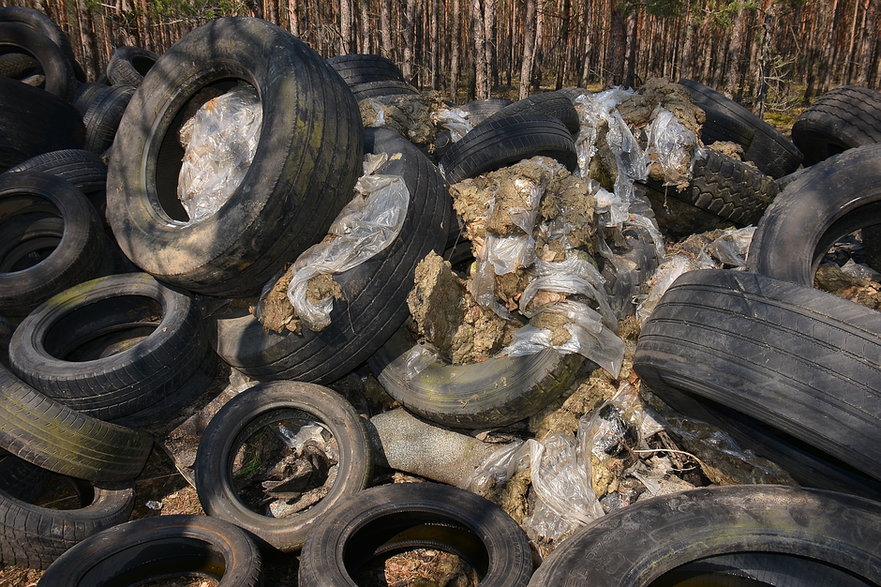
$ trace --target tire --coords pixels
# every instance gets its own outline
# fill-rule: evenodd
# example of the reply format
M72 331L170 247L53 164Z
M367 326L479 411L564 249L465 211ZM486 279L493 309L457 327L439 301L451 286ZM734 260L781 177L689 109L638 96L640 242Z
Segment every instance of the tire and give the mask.
M0 8L0 21L24 24L48 37L53 43L59 47L71 66L77 80L81 82L86 82L85 74L75 58L69 38L52 19L40 11L24 7L12 6Z
M768 209L759 223L751 244L747 264L748 270L809 287L813 285L813 276L822 258L832 244L840 238L857 230L881 224L881 143L852 149L813 166L787 186Z
M104 210L106 187L107 168L100 156L89 151L78 149L68 149L48 152L31 158L8 169L9 173L26 171L44 173L64 180L71 184L83 193L100 213Z
M80 412L97 418L125 423L125 418L172 397L197 371L209 347L200 323L201 317L195 302L190 296L163 286L148 274L132 273L105 277L83 283L58 294L31 312L16 329L10 347L10 362L15 373L38 390Z
M351 85L351 91L357 101L376 97L396 95L419 95L418 89L403 81L393 80L383 80L381 81L369 82Z
M712 149L702 149L695 154L691 170L692 177L687 188L681 191L674 187L665 188L660 182L649 182L645 184L651 191L655 211L660 217L664 216L663 199L674 198L717 217L741 226L758 223L765 210L778 194L778 187L773 179L752 167ZM686 225L673 231L689 233L699 232L704 226Z
M418 148L395 132L387 129L371 129L364 135L368 152L388 154L391 159L379 169L377 174L402 175L410 193L410 201L404 223L398 236L387 248L358 266L333 277L343 292L343 299L335 300L330 325L317 333L303 327L303 334L269 332L250 314L241 317L218 320L218 353L228 364L259 380L289 379L326 384L341 378L365 361L384 344L409 316L406 298L412 287L416 265L431 251L441 252L451 220L452 204L446 185L438 170Z
M305 249L321 240L336 215L350 198L363 161L362 128L358 108L344 82L317 54L287 32L265 21L251 18L219 18L191 32L160 57L132 98L117 132L108 172L108 220L123 251L135 264L164 281L202 294L239 297L258 294L265 283ZM201 90L235 79L252 82L263 102L263 125L254 160L230 199L211 217L191 224L175 195L180 156L175 119Z
M71 509L54 509L33 504L29 501L14 496L4 489L0 489L0 518L3 522L0 526L0 562L44 570L61 554L84 539L105 529L127 521L134 505L134 489L132 483L103 487L68 478L80 496L79 508ZM39 475L46 485L52 481L51 474Z
M474 100L460 107L458 107L468 113L468 120L475 126L486 120L486 119L513 103L509 100L496 98L482 99Z
M142 83L146 74L155 64L159 57L156 53L142 48L130 46L120 46L115 49L107 65L106 76L113 86L128 86L136 88Z
M373 456L365 422L345 399L328 389L313 384L294 382L274 382L255 385L228 402L210 422L201 439L194 467L196 486L200 501L206 513L225 520L245 529L277 549L286 551L299 550L321 520L335 510L343 499L356 494L366 487L372 476ZM263 427L268 427L283 421L295 411L305 412L306 418L316 420L333 435L337 443L339 456L337 476L328 494L304 513L290 517L276 518L259 514L248 507L236 494L232 463L240 444Z
M93 100L83 116L83 120L86 130L85 148L95 154L101 154L108 150L112 145L120 123L135 90L132 86L121 85L109 86L107 91L103 92Z
M77 149L83 147L85 132L81 117L75 108L61 99L41 89L32 87L10 79L0 78L0 100L3 104L0 115L0 171L18 164L31 157L51 151L63 149Z
M143 469L152 446L152 438L145 433L97 420L79 413L41 394L11 374L4 367L0 368L0 448L38 466L60 474L96 482L126 481L137 477Z
M226 522L206 516L188 515L167 515L135 520L105 530L80 543L61 556L47 570L38 584L44 587L84 587L92 585L146 585L162 579L198 576L216 579L221 586L254 587L262 583L262 564L260 551L246 533Z
M350 54L327 58L328 63L350 87L355 85L372 82L395 81L403 82L404 78L400 70L394 62L380 55L366 54Z
M485 119L482 123L492 122L515 115L546 115L558 119L566 126L570 133L577 134L580 128L580 122L578 114L571 100L563 94L555 92L549 92L531 96L508 105Z
M456 428L492 428L513 423L535 414L567 390L583 362L582 356L574 354L563 355L553 350L546 350L533 355L495 358L479 363L451 365L436 361L410 379L397 359L412 348L415 343L402 328L369 360L368 364L388 394L414 413L430 421Z
M575 147L571 134L564 124L555 118L545 115L512 115L498 120L481 124L447 149L440 161L440 166L450 184L454 183L539 155L551 157L563 164L571 171L578 167Z
M0 15L0 45L4 52L13 52L29 54L38 61L45 78L44 90L64 100L71 100L76 82L71 64L58 46L42 33L26 25L14 22L3 22Z
M40 71L39 62L28 54L24 53L6 53L0 55L0 77L12 78L19 81Z
M606 280L606 289L609 301L619 321L626 317L635 315L636 305L635 301L640 293L647 293L647 282L661 261L658 256L658 250L648 230L644 227L636 225L625 225L621 231L622 243L612 243L613 253L618 256L619 262L626 271L620 271L611 261L604 259L601 272Z
M867 88L855 86L843 86L827 93L819 98L799 116L793 125L792 132L793 141L804 155L804 165L808 167L851 148L881 142L881 92Z
M64 180L36 172L0 174L0 224L8 238L0 247L0 312L8 316L23 316L52 296L74 285L100 275L110 257L100 218L95 210L81 192ZM54 223L53 227L44 226L47 220ZM38 253L38 257L29 259L28 254ZM32 227L33 222L42 222Z
M766 566L770 562L778 576L785 576L787 567L794 571L795 582L769 582L760 584L835 584L850 585L877 584L881 577L881 557L876 546L881 534L881 506L876 502L847 494L780 486L745 485L697 489L642 501L604 516L577 532L547 558L533 576L530 585L543 586L607 585L612 586L685 584L674 581L674 575L684 565L716 562L728 567L742 563ZM691 584L759 584L758 580L738 582L729 576L728 581L700 579ZM826 583L820 577L843 579L843 583ZM804 582L806 568L817 573Z
M881 356L881 313L821 291L756 274L723 270L692 271L680 277L665 294L641 331L634 358L634 368L645 384L663 398L667 389L723 405L816 448L816 458L844 462L872 478L881 479L881 460L876 449L881 437L881 370L876 359Z
M88 82L80 85L75 91L72 103L77 110L81 115L85 115L89 107L94 100L105 92L110 86L107 84L95 82Z
M387 485L368 489L350 498L330 513L310 535L301 555L298 583L301 587L356 585L352 575L371 560L391 553L425 547L455 553L477 571L482 587L500 586L513 587L526 585L533 570L529 543L523 531L501 508L479 496L461 489L434 483L406 483Z
M702 127L701 139L708 145L716 141L732 141L741 145L744 149L744 160L752 162L765 174L775 178L782 177L796 170L802 159L802 154L794 144L772 126L736 102L708 87L693 80L683 79L678 82L687 88L695 104L706 112L706 121Z

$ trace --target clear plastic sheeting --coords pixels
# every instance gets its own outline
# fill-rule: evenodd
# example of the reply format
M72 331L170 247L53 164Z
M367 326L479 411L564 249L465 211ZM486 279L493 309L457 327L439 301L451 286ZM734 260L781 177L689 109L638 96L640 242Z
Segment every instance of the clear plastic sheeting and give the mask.
M177 195L192 223L201 221L215 213L232 195L248 171L256 152L262 125L262 105L255 89L249 85L242 85L205 103L180 129L179 140L185 151L178 179Z
M472 130L473 125L469 119L468 112L458 108L442 108L432 114L432 118L435 123L450 132L452 142L456 142L462 139L466 134Z
M742 270L745 266L749 246L756 228L750 226L740 229L726 229L721 235L699 250L695 256L681 253L669 255L648 280L650 288L646 297L637 308L637 318L642 326L647 320L665 292L679 276L689 271L725 268Z
M652 115L652 121L648 129L648 145L646 151L649 161L660 166L663 176L665 186L677 186L686 182L690 179L691 162L692 154L697 143L697 138L693 132L680 123L674 114L658 105Z
M392 371L402 373L405 381L411 381L429 366L434 363L440 360L441 355L438 349L429 343L420 343L414 345L401 355L394 359L389 367Z
M590 162L597 153L598 130L602 122L608 122L617 106L635 92L617 87L594 94L583 94L577 97L573 102L580 119L580 130L576 140L576 148L578 167L578 175L583 178L588 178Z
M380 102L374 99L368 99L364 101L366 103L366 107L370 108L374 113L374 118L370 126L374 128L384 127L386 125L385 114L385 108Z
M625 346L623 341L611 330L603 324L603 317L597 312L584 303L568 300L543 307L533 315L552 314L565 318L563 326L569 334L569 338L560 344L554 344L551 330L528 324L515 331L511 343L500 351L509 356L522 356L536 353L547 348L551 348L564 353L577 353L591 360L615 377L619 374L623 362Z
M538 291L546 291L581 295L597 303L604 320L607 325L612 328L617 327L617 320L609 304L604 287L605 279L590 261L570 251L566 260L559 262L550 262L539 259L535 260L535 276L525 288L520 298L519 305L522 313L529 318L538 312L529 310L528 306Z
M364 174L355 184L355 197L345 206L331 226L328 235L334 237L308 248L293 264L293 275L287 290L287 296L300 320L311 330L318 331L329 326L334 297L327 296L313 301L307 294L309 280L319 275L331 275L343 272L355 267L379 253L392 243L399 233L406 218L410 195L402 176L375 174L376 170L389 159L387 154L375 155L369 154L365 157Z

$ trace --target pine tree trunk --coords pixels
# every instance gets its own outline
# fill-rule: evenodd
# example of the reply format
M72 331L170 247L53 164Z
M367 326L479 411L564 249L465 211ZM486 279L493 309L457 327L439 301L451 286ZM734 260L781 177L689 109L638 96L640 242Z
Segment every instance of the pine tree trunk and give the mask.
M746 16L744 8L739 8L732 23L729 42L725 57L725 75L723 83L723 90L730 98L737 94L740 81L740 59L743 52L744 36L744 32Z
M533 68L536 39L536 7L535 0L526 0L523 23L524 27L523 42L523 49L520 74L520 85L519 96L521 100L529 96Z
M457 102L458 86L458 81L460 65L460 53L459 49L461 20L460 15L460 0L452 0L452 24L450 34L451 55L450 74L450 99L455 103Z
M623 11L616 0L612 0L611 5L611 26L608 65L608 71L607 82L612 85L624 85L625 77L626 32L626 26Z

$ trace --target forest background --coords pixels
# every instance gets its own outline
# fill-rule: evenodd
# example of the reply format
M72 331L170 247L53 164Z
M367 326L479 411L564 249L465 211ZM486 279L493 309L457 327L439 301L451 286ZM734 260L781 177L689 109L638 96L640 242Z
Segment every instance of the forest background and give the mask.
M657 76L696 79L752 107L756 112L789 110L834 87L849 84L880 88L881 76L881 23L878 18L880 0L259 0L20 0L14 3L0 0L0 4L26 5L44 11L69 34L77 56L91 80L98 77L116 46L133 45L161 53L188 31L218 16L257 16L291 31L325 57L349 53L379 53L398 63L408 81L420 89L438 89L455 102L493 96L524 97L541 89L621 85L637 88L643 80Z

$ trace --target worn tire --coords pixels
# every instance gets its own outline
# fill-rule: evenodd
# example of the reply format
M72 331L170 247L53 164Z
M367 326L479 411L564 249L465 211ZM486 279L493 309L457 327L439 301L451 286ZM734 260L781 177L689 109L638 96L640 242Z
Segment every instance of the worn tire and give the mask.
M419 90L408 83L404 81L394 80L383 80L356 84L351 86L351 91L357 101L361 101L370 98L395 95L419 95Z
M853 149L814 165L787 186L768 209L759 223L750 246L747 268L751 271L810 287L817 267L830 246L840 238L857 230L881 224L881 144L873 144Z
M106 204L106 187L107 167L99 155L82 149L63 149L65 150L52 151L33 157L7 169L9 173L27 171L43 173L65 180L83 193L97 210L103 221Z
M48 37L51 41L57 45L70 63L76 79L81 82L86 82L85 74L74 55L69 37L54 21L45 14L37 10L25 7L10 6L0 8L0 21L24 24Z
M563 355L553 350L546 350L533 355L495 358L479 363L452 365L436 361L409 380L401 362L396 360L412 348L414 341L402 328L368 361L369 366L387 392L409 410L428 420L452 427L469 428L487 428L507 425L535 414L566 391L583 363L582 356L574 354Z
M0 488L0 547L0 562L44 570L61 554L86 538L102 530L127 521L134 505L134 490L132 482L119 485L95 486L73 479L68 480L75 485L80 498L79 507L72 509L54 509L37 505L28 500L13 495L5 488ZM52 481L51 474L26 463L20 463L36 470L37 477L46 485Z
M558 119L566 126L570 133L577 134L580 128L580 122L578 114L571 100L563 94L555 92L549 92L534 95L507 105L481 122L481 124L503 119L515 115L546 115Z
M855 86L844 86L835 89L821 96L798 117L793 125L792 132L793 141L804 155L804 166L810 166L848 149L870 144L881 142L881 92L867 88Z
M287 381L257 384L233 398L212 419L201 438L194 467L196 486L200 501L207 514L226 520L247 530L275 548L284 551L299 550L321 520L336 509L342 500L359 492L370 482L373 468L373 455L365 422L346 400L331 390L312 384ZM257 426L269 426L278 420L283 422L286 412L304 412L325 427L337 441L339 456L337 476L327 496L304 512L290 517L276 518L259 514L248 507L236 493L231 463L241 442L257 431Z
M370 54L348 54L328 58L327 62L350 87L363 83L389 81L404 81L404 77L396 64L389 59L380 55Z
M140 475L151 449L153 439L145 433L108 423L83 415L41 394L11 374L4 367L0 367L0 448L36 465L60 474L97 482L130 480Z
M38 172L23 172L0 174L0 226L4 227L5 242L0 247L3 253L0 259L0 312L9 316L23 316L52 296L69 287L100 275L107 264L109 253L100 218L95 210L82 193L66 181ZM52 252L32 265L23 258L16 261L22 254L33 253L38 249ZM43 225L47 219L62 225L49 230ZM13 231L14 224L21 228Z
M117 132L108 172L108 220L122 249L139 267L167 282L203 294L238 298L259 293L264 284L304 250L321 239L350 196L361 170L363 132L358 108L347 86L324 60L299 40L274 25L254 18L220 18L190 32L160 57L132 98ZM256 88L263 104L262 130L253 162L229 200L213 216L192 224L175 196L181 151L176 133L179 116L198 92L224 80L246 80Z
M706 112L706 120L702 127L701 139L708 145L716 141L732 141L741 145L744 149L744 159L753 162L763 173L774 178L782 177L796 170L801 162L802 154L794 144L772 126L739 104L720 93L698 82L682 78L679 83L687 88L695 104Z
M108 150L112 145L120 123L136 88L126 85L113 85L93 99L83 116L84 125L86 129L85 146L87 150L97 154L101 154Z
M476 127L447 149L440 161L440 166L450 184L454 183L539 155L552 157L571 170L577 169L577 157L571 133L561 121L548 115L512 115L493 121L484 123Z
M199 576L216 579L221 587L255 587L262 584L262 564L260 551L246 533L226 522L206 516L188 515L168 515L134 520L100 532L70 549L49 567L37 585L44 587L85 587L95 585L144 585L179 576Z
M208 347L207 338L200 325L201 317L194 298L164 286L147 274L131 273L105 277L83 283L58 294L31 312L16 329L10 347L10 362L17 375L43 393L82 413L98 418L124 423L125 419L174 395L197 371Z
M0 77L11 78L19 81L40 71L39 62L28 54L24 53L14 53L8 53L0 54Z
M330 383L344 376L369 358L403 323L409 314L406 298L412 287L416 265L431 251L441 252L451 219L452 204L442 176L428 158L411 143L392 130L371 128L365 136L368 152L388 154L390 158L376 173L402 176L410 192L410 200L405 221L397 238L385 249L360 265L333 277L343 292L343 299L335 300L330 325L318 333L304 327L302 334L266 331L252 315L217 320L218 353L230 365L259 380L289 379L320 383Z
M496 98L480 99L471 101L459 107L462 110L468 113L468 119L474 127L511 104L511 100Z
M45 78L44 90L66 101L71 99L77 82L70 62L59 46L41 32L24 24L16 22L3 21L0 14L0 47L4 47L4 52L9 52L9 48L13 48L14 52L25 53L30 55L37 60Z
M707 563L717 562L728 568L728 582L722 582L723 577L689 584L877 584L881 578L881 557L877 545L881 539L881 506L876 502L846 494L781 486L744 485L698 489L651 499L621 509L597 520L577 532L547 558L532 577L530 584L536 587L590 585L626 586L679 584L672 577L686 565L700 561ZM791 582L764 582L760 576L738 582L730 575L736 563L769 562L768 555L778 555L785 560L771 568L779 578L788 575ZM821 577L842 579L843 583L827 583ZM805 577L805 567L814 570L812 577ZM726 556L742 553L740 561Z
M533 570L530 548L525 533L501 508L481 497L461 489L434 483L406 483L387 485L368 489L342 503L322 521L309 537L302 552L298 580L300 587L336 587L356 584L352 575L372 559L395 551L426 547L455 553L477 571L482 587L498 586L513 587L526 585Z
M645 384L663 398L667 389L727 406L805 443L817 451L816 458L845 463L873 478L881 480L881 459L876 448L881 440L881 332L881 313L817 290L756 274L723 270L708 270L685 273L669 288L642 329L634 358L634 368Z
M155 64L159 57L156 53L142 48L131 46L120 46L115 49L106 68L106 75L111 84L115 86L128 86L136 88L142 83L147 73Z
M18 164L31 157L55 150L83 148L85 135L85 129L79 112L71 105L56 96L38 88L31 87L11 79L0 78L0 100L4 106L0 110L0 171Z

